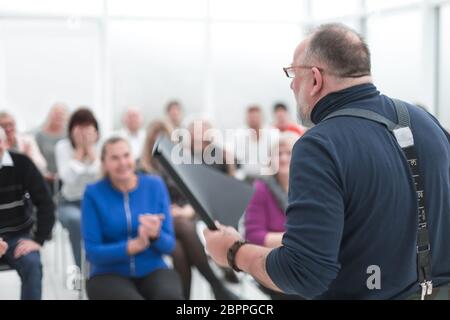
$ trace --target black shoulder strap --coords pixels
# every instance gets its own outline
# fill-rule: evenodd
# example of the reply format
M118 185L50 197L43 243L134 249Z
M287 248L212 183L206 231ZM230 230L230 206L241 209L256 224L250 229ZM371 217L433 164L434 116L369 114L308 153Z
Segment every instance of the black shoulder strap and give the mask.
M369 110L353 108L339 110L330 114L321 121L327 120L331 118L346 116L354 117L371 120L379 123L384 125L389 131L392 131L398 127L398 125L386 118L375 112Z
M272 176L268 178L263 180L275 198L280 208L285 213L288 206L288 196L287 194L282 188L276 180L276 178Z
M431 250L425 210L425 196L423 179L420 174L418 157L414 143L409 112L405 103L399 100L392 99L396 111L398 122L397 124L377 113L367 110L352 108L340 110L330 114L323 121L333 118L345 116L362 118L382 124L392 133L404 153L408 163L415 187L418 204L418 221L417 244L417 259L418 281L422 288L422 300L427 295L431 295L433 286L432 282L431 259Z

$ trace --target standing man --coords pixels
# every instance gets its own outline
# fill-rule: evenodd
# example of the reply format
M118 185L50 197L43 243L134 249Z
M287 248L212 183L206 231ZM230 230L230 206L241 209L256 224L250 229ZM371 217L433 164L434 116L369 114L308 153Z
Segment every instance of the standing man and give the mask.
M292 65L284 70L291 79L291 86L303 118L316 124L296 144L293 150L291 163L286 228L281 247L273 249L247 244L242 245L240 236L233 228L220 226L219 231L205 230L207 249L217 263L234 267L249 273L268 288L290 294L297 294L309 299L404 299L418 293L428 297L433 281L433 298L437 294L448 295L446 286L450 281L450 213L450 137L433 117L420 108L405 104L410 117L411 129L408 134L395 136L382 124L362 117L346 116L327 118L333 112L358 108L363 114L375 113L394 123L402 123L405 117L397 117L393 101L379 92L372 82L369 48L359 34L341 24L328 24L318 28L296 48ZM403 148L412 142L417 154L416 159L408 161ZM418 164L419 173L413 176L411 167ZM426 211L426 224L422 212L419 219L419 209ZM423 227L429 231L425 238L422 233ZM426 197L418 191L422 184ZM420 174L421 181L415 186L416 179ZM423 264L423 257L431 259Z
M50 238L55 219L54 214L54 205L46 184L41 174L34 164L27 156L13 152L7 151L7 136L4 129L0 126L0 261L9 265L18 272L22 282L21 295L21 300L40 300L42 293L42 268L39 251L44 242ZM32 216L32 206L36 206L36 222ZM30 231L35 228L35 233Z

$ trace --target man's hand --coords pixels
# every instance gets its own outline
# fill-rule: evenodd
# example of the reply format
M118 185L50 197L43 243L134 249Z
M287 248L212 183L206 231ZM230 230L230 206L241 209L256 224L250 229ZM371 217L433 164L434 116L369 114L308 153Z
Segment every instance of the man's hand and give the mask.
M218 229L217 231L213 230L205 229L204 234L206 242L206 249L209 254L212 258L219 266L228 267L227 254L229 248L237 241L242 239L241 235L232 227L222 226L220 223L216 222L216 225Z
M17 259L30 253L35 251L39 251L41 249L41 245L34 241L29 239L20 239L14 251L14 258Z
M0 258L5 254L8 249L8 243L2 240L4 239L0 238Z

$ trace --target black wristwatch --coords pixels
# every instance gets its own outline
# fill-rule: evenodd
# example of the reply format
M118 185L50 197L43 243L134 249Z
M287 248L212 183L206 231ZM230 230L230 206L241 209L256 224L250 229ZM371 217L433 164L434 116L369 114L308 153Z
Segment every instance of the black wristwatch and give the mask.
M237 272L240 272L243 271L239 269L236 265L235 259L238 251L242 246L248 243L247 241L239 240L238 239L228 250L227 257L228 263L231 268Z

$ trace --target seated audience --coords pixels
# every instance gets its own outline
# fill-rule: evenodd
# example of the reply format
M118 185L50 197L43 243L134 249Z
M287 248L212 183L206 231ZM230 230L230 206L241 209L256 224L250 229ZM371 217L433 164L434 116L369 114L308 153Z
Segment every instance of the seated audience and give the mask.
M124 299L137 300L164 299L177 300L183 298L180 280L177 273L166 265L162 256L171 253L175 246L175 240L170 212L170 201L167 189L163 181L159 178L135 174L136 167L129 144L125 139L118 137L107 140L102 148L101 157L103 171L105 178L95 184L88 186L83 199L82 214L82 231L87 259L90 264L90 277L87 283L87 292L90 299Z
M87 185L96 181L100 176L100 159L98 155L97 145L99 138L99 130L98 123L92 112L86 108L80 108L72 114L69 121L68 128L68 138L58 142L55 151L58 175L63 184L61 192L61 197L58 210L60 223L68 230L75 262L77 266L81 267L81 244L80 223L81 213L80 209L82 196Z
M191 268L196 267L202 276L208 281L211 286L216 299L221 300L233 300L238 298L230 292L216 275L210 266L203 246L196 231L196 215L194 210L185 197L180 192L175 183L152 156L153 147L158 136L161 134L169 136L170 129L163 121L154 121L149 126L145 146L140 162L140 169L147 173L160 175L167 184L171 201L171 213L173 218L176 240L176 246L172 256L175 269L181 277L183 285L184 297L190 299L191 279Z
M5 130L0 126L0 262L5 263L17 271L21 280L21 300L40 300L42 296L42 268L40 254L40 250L44 242L50 238L55 219L54 214L54 205L46 184L41 174L34 164L27 156L7 150L8 144ZM32 218L33 205L36 209L36 219Z
M46 175L47 173L47 163L45 159L41 153L37 144L33 136L32 135L17 133L16 122L13 116L6 112L0 111L0 125L4 130L6 134L6 148L9 150L24 154L30 158L34 163L41 173L41 174Z
M285 225L286 219L285 212L288 202L288 193L289 169L292 149L299 136L290 132L280 134L278 154L274 156L273 161L278 161L278 172L273 176L268 177L265 179L256 180L254 184L256 190L254 195L246 210L245 219L245 239L251 243L272 248L278 247L282 245L282 239L285 229ZM300 297L283 294L270 290L264 288L263 291L270 295L272 299L297 299Z

